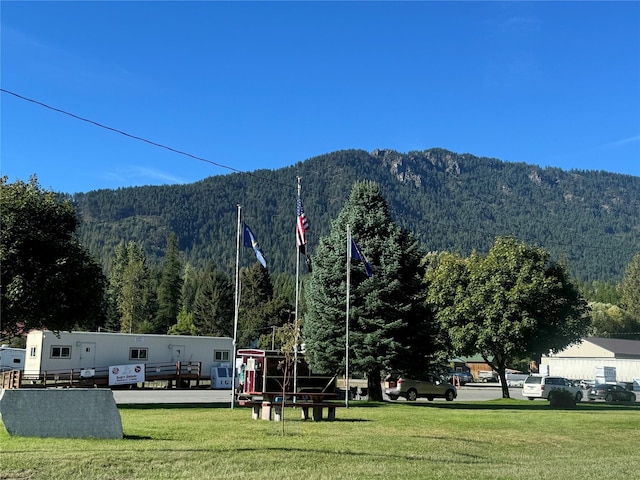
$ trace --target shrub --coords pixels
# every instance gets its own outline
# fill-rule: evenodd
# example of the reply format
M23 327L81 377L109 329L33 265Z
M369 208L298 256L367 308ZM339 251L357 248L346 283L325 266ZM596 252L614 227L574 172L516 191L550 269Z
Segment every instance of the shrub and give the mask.
M576 406L576 400L573 394L569 391L561 389L553 389L549 394L549 398L550 406L554 407L558 407L571 408Z

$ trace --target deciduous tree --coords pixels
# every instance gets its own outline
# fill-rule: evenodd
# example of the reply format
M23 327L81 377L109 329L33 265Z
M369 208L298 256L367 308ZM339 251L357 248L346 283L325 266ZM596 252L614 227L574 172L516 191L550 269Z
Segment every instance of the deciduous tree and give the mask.
M0 178L0 262L1 266L0 337L9 338L32 329L69 330L75 327L86 328L95 328L103 323L104 290L106 281L101 268L79 242L76 236L79 220L70 201L61 199L56 193L42 190L34 175L27 184L21 181L10 184L5 177Z
M511 237L501 237L496 240L489 253L485 256L474 253L467 259L451 254L443 254L425 276L428 293L427 300L443 330L448 334L454 354L463 355L481 354L486 362L498 373L502 383L503 397L510 397L504 371L511 362L524 357L535 358L542 353L557 352L580 340L588 331L590 320L587 314L587 305L570 279L564 266L551 260L549 253L542 248L532 247Z
M623 279L619 285L619 289L621 294L621 302L627 313L640 322L640 253L635 255L629 265L627 265Z

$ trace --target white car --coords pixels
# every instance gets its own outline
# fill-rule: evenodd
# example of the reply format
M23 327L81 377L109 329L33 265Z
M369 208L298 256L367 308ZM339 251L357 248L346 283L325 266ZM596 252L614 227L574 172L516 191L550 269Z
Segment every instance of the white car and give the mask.
M571 392L576 401L580 401L583 395L582 390L579 386L575 386L571 381L563 377L531 375L524 382L522 390L522 395L530 400L537 398L549 399L552 396L554 391L563 390Z

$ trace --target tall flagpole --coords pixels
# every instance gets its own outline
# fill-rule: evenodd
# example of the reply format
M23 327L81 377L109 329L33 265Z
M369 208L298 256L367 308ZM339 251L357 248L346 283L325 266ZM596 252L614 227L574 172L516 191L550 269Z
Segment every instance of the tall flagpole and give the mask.
M349 223L347 225L347 269L346 292L346 321L345 344L345 384L346 388L345 397L345 405L348 409L349 403L349 396L350 392L349 379L349 323L350 297L350 277L351 255L351 236Z
M295 312L295 317L294 324L295 328L294 357L293 382L293 392L297 394L297 378L298 334L298 324L300 288L300 279L299 281L300 274L299 270L300 258L300 246L296 244L296 289ZM300 198L301 190L301 178L297 177L298 184L297 189L298 199ZM296 225L299 220L296 213ZM294 395L294 403L296 398ZM297 237L297 230L296 232L296 239Z
M240 254L241 232L241 211L242 207L239 203L237 206L237 243L235 281L235 307L234 322L233 343L232 372L231 405L231 409L234 409L235 399L236 364L236 348L238 324L240 288L239 265Z

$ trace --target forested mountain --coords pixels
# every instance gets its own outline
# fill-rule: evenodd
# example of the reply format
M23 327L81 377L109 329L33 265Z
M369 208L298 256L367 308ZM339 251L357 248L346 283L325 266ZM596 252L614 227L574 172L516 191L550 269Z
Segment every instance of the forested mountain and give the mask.
M330 224L346 200L355 180L371 180L378 183L397 223L415 232L425 251L446 250L466 255L474 250L487 252L497 235L513 235L528 243L545 247L557 258L566 260L573 275L584 281L597 280L617 282L635 253L640 252L640 177L596 171L568 171L454 153L441 149L411 152L346 150L315 157L287 168L216 176L188 185L136 187L94 191L72 196L82 219L80 241L108 268L118 242L134 240L144 245L150 263L156 263L164 252L169 231L177 233L183 263L201 267L212 261L230 273L235 269L236 249L237 204L242 205L243 220L250 226L263 250L271 272L295 272L295 229L297 190L297 176L301 178L303 205L311 227L308 235L311 257L318 238L328 233ZM255 261L252 250L243 248L242 261L245 266Z

